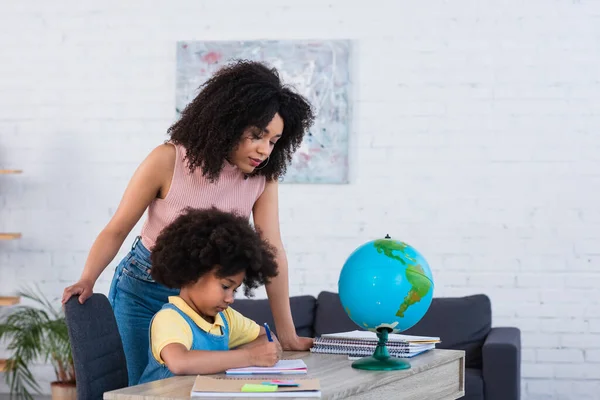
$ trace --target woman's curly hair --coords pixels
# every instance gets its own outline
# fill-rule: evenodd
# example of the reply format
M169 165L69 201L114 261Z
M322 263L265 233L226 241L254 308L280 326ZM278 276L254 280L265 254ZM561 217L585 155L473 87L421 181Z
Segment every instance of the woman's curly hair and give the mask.
M255 61L238 60L221 68L200 87L200 93L181 111L181 118L172 125L168 131L172 142L182 145L186 149L188 167L192 171L199 167L207 179L213 181L218 178L225 160L238 145L246 128L256 127L262 131L278 112L284 122L282 137L278 140L265 167L254 171L253 175L263 175L269 180L274 180L284 175L295 151L301 144L305 133L313 123L314 117L311 105L305 98L282 83L277 70Z
M151 253L151 275L158 282L170 288L179 288L194 283L202 276L217 267L215 274L220 278L232 276L244 271L247 272L243 281L245 295L250 297L254 288L267 283L278 274L275 256L275 249L265 240L261 238L260 233L251 226L247 219L229 212L224 212L213 207L209 209L196 209L188 208L176 219L162 230Z

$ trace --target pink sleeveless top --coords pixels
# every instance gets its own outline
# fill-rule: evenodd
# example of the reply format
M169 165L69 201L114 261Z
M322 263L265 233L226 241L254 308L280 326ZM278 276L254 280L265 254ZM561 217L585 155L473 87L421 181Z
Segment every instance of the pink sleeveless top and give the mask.
M200 168L190 173L185 157L186 151L183 146L176 145L176 158L173 176L169 191L164 199L156 198L149 205L147 217L141 231L141 241L146 248L151 250L155 243L157 237L163 228L177 218L186 207L199 208L207 208L214 206L223 211L235 212L249 218L254 204L265 188L265 176L256 176L245 179L245 174L237 167L226 161L218 179L214 182L208 181L202 174Z

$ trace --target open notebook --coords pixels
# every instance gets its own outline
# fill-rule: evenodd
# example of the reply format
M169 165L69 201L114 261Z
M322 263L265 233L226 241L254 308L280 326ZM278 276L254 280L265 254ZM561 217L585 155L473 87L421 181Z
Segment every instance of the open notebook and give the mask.
M324 334L314 340L314 346L309 350L314 353L339 354L348 355L354 357L362 357L372 355L377 345L378 341L376 333L369 331L357 331L344 332L328 334ZM440 343L440 338L438 337L403 335L399 334L389 334L386 346L390 355L394 357L409 358L435 348L436 343Z
M258 398L281 397L308 398L320 398L321 394L320 383L318 379L299 379L294 381L299 386L291 387L274 387L271 385L265 385L265 379L218 378L214 378L200 375L196 377L191 393L191 397L251 397Z
M226 374L231 375L242 375L255 374L259 375L282 374L307 374L307 367L304 361L300 359L291 359L289 360L279 360L273 367L251 367L235 368L226 370Z

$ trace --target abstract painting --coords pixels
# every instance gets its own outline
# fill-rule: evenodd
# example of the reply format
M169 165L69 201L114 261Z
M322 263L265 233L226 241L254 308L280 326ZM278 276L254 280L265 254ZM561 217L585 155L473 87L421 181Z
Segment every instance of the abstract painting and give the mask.
M342 40L323 40L309 41L287 40L259 40L257 41L182 41L177 43L176 110L178 114L197 94L200 87L217 69L235 59L243 59L261 61L278 69L283 82L292 86L307 98L313 106L315 114L315 122L305 137L301 146L297 151L281 182L287 183L348 183L348 154L351 113L350 106L350 41Z

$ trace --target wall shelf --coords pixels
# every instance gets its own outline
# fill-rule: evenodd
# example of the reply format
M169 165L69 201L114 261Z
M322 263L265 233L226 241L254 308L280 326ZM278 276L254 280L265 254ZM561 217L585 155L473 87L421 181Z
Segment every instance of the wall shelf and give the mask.
M23 172L22 170L14 169L0 169L0 174L19 174Z
M0 240L11 240L18 239L22 237L22 234L20 233L0 233Z
M16 296L0 296L0 306L9 306L17 304L20 302L20 297Z

